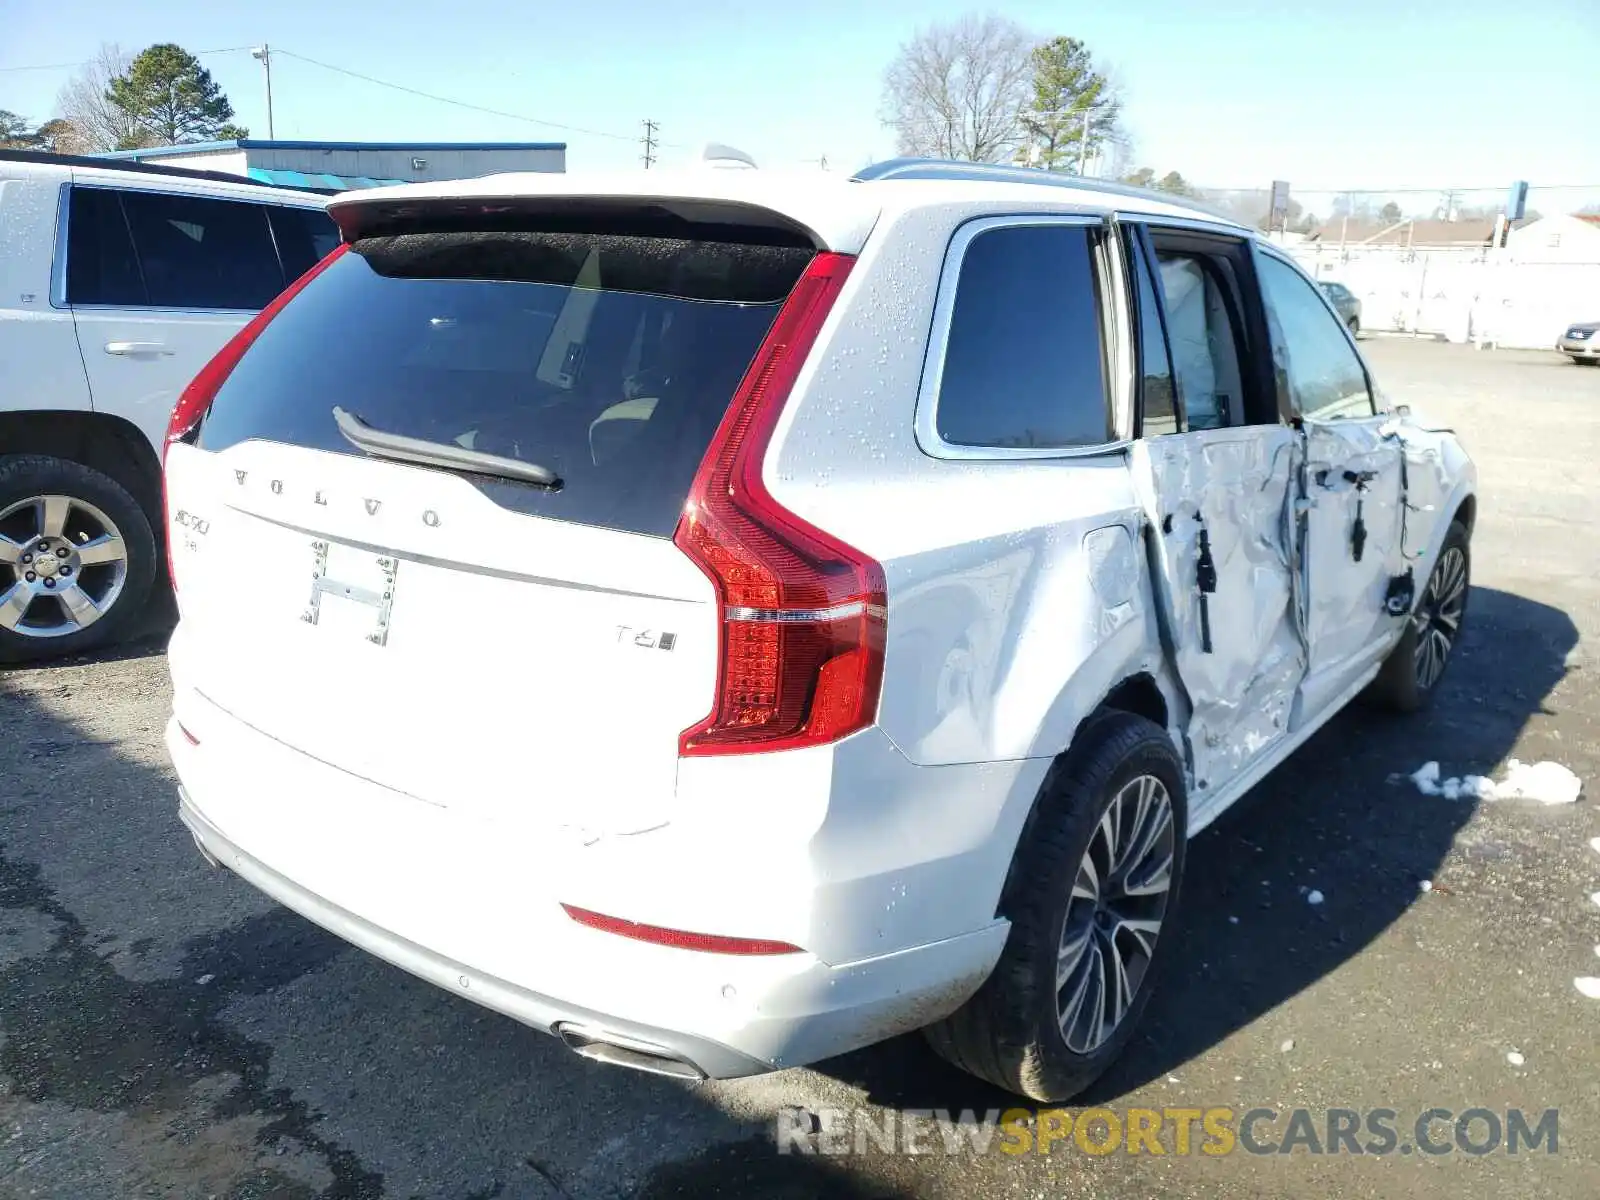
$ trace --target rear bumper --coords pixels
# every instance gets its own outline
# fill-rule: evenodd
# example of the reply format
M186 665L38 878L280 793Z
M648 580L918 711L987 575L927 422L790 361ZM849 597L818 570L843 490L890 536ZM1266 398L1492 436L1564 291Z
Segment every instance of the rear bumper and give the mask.
M179 815L207 856L234 872L272 898L343 939L427 981L543 1031L555 1033L559 1025L572 1025L654 1049L662 1059L675 1059L693 1067L700 1077L731 1078L759 1074L773 1066L713 1041L643 1025L608 1014L602 1014L545 996L455 961L386 930L304 888L234 844L196 808L181 788Z
M881 774L860 779L880 836L864 839L842 813L797 839L781 829L771 844L749 844L739 861L728 860L726 842L693 848L692 826L585 843L551 828L470 820L307 758L180 689L180 713L201 744L190 743L173 719L166 738L181 781L180 815L206 853L275 899L353 944L424 979L547 1033L578 1025L582 1037L637 1049L644 1058L595 1054L639 1067L673 1060L692 1068L670 1073L723 1078L806 1064L921 1027L953 1011L979 987L1000 955L1008 928L992 908L1011 849L982 844L961 855L940 854L938 833L890 842L882 836L885 814L895 823L893 793L902 788L937 818L941 768L892 767L912 773L898 785ZM747 957L682 950L623 938L575 924L559 907L562 900L621 917L700 932L777 937L807 948L805 953ZM963 787L968 811L1003 802L1005 791ZM881 860L894 845L919 861L896 867ZM956 895L983 917L967 922L949 904ZM973 772L993 785L1003 772ZM946 937L927 934L957 921Z

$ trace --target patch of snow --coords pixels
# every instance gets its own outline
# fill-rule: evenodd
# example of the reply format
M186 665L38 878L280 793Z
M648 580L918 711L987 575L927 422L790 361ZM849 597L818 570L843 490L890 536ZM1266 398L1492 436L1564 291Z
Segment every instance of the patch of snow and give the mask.
M1600 999L1600 978L1590 977L1579 977L1574 979L1574 985L1581 994L1591 999Z
M1525 1064L1525 1056L1515 1050L1507 1053L1506 1058L1509 1063L1514 1066L1521 1066Z
M1295 1040L1291 1038L1282 1042L1280 1046L1280 1051L1286 1053L1293 1051L1295 1047Z
M214 974L207 973L200 976L195 980L196 985L204 986L213 981L215 977Z
M1428 795L1439 795L1441 790L1439 786L1440 768L1438 761L1429 761L1411 775L1411 779L1421 793Z
M1600 853L1600 837L1597 837L1590 840L1590 847L1598 853Z
M1433 888L1433 884L1431 880L1425 879L1419 882L1419 889L1423 892L1430 892Z
M1313 889L1306 895L1307 903L1314 906L1322 904L1325 898L1323 894L1320 890Z
M1512 758L1509 762L1506 778L1493 787L1494 799L1523 799L1547 805L1569 804L1576 802L1583 784L1576 774L1563 765L1548 760L1529 765Z
M1590 895L1591 900L1596 906L1600 906L1600 892L1596 892Z
M1485 776L1442 777L1438 761L1428 761L1409 777L1422 794L1443 797L1450 800L1475 799L1488 801L1507 800L1523 800L1549 805L1575 803L1582 789L1582 780L1564 765L1551 761L1528 764L1512 758L1508 763L1505 777L1499 783Z

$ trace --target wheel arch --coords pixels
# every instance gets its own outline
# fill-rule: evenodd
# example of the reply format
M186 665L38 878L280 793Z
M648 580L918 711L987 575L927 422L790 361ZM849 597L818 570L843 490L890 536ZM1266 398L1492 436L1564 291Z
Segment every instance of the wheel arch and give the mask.
M1016 860L1017 850L1026 839L1028 827L1036 821L1042 801L1048 796L1061 774L1073 770L1077 756L1088 744L1087 738L1099 719L1109 714L1118 713L1143 717L1165 730L1187 778L1188 759L1181 731L1176 725L1185 709L1185 703L1164 659L1157 658L1126 661L1110 674L1111 682L1092 694L1087 704L1082 705L1067 743L1049 755L1051 762L1016 828L1017 835L1012 851L1012 863Z
M159 543L163 529L160 462L147 437L134 424L120 417L103 413L57 410L0 411L0 445L8 455L36 454L73 461L107 475L129 492L143 509Z

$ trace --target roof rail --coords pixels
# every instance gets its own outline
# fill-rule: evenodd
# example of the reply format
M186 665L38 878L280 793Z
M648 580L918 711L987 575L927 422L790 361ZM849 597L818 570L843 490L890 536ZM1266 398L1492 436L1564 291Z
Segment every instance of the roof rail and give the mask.
M1027 167L930 158L903 157L872 164L857 172L851 179L860 182L891 180L966 180L1028 184L1113 194L1191 209L1234 225L1242 225L1237 217L1193 198L1118 182Z
M110 159L93 156L59 154L48 152L0 149L0 161L35 162L62 166L130 172L140 174L154 174L235 184L242 184L262 188L308 193L327 194L323 189L293 188L288 185L264 182L227 173L149 163L130 159Z

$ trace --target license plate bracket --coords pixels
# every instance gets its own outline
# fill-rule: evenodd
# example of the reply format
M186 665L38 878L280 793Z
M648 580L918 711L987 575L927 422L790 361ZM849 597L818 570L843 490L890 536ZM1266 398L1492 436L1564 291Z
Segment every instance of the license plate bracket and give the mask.
M309 625L348 628L374 645L385 646L388 640L399 561L394 555L375 554L322 539L313 539L311 545L313 562L310 597L300 619Z

